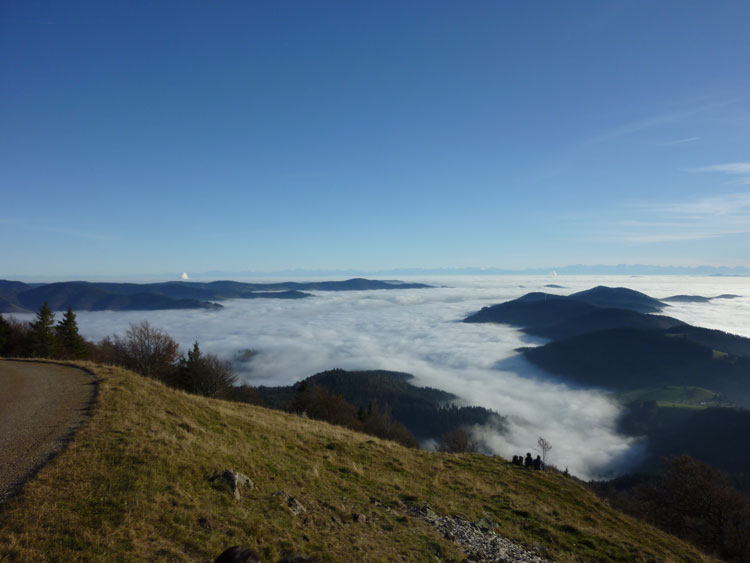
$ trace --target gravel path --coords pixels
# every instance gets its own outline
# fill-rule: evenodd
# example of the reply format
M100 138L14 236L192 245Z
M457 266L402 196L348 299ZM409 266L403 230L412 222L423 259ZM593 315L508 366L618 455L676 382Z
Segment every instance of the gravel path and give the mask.
M81 369L48 363L0 360L0 504L11 498L30 477L62 447L86 417L96 394L96 384L93 377Z

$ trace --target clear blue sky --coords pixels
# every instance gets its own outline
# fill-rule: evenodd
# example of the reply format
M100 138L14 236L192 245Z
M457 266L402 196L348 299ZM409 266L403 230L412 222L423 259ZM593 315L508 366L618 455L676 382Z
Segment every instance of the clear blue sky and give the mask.
M0 277L118 275L251 270L490 266L512 268L607 263L750 265L750 2L739 2L557 2L320 1L218 2L82 2L7 0L0 5Z

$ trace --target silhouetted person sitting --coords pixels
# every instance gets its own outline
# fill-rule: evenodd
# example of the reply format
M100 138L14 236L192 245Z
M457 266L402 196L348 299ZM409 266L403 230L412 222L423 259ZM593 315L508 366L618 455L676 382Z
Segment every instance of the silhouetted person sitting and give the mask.
M534 459L533 464L533 469L538 470L542 470L543 466L543 463L541 459L540 455L537 455L536 459Z
M254 550L239 546L235 546L226 550L218 556L214 563L260 563L260 557Z
M524 462L524 466L527 468L531 468L533 463L533 461L532 457L530 453L527 453Z

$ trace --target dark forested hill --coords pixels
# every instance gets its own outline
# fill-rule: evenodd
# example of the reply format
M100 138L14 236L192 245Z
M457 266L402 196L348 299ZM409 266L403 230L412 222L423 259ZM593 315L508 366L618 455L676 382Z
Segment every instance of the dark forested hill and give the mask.
M685 326L681 321L667 316L646 314L630 310L609 308L603 309L598 308L579 316L546 326L535 326L524 329L528 333L556 340L592 332L617 328L624 328L662 330Z
M750 358L750 338L728 333L718 330L694 326L683 323L667 329L666 334L672 337L680 337L703 345L715 350L728 354Z
M521 349L525 356L533 363L552 373L559 374L582 384L618 390L630 390L645 387L672 385L700 387L724 394L739 404L750 405L750 360L723 352L686 338L665 332L631 329L614 329L593 332L549 343L541 347Z
M669 385L702 387L725 395L728 402L750 406L750 339L716 330L692 326L674 318L643 311L656 311L665 305L647 295L624 288L599 287L565 296L542 293L530 293L514 300L484 308L467 318L464 322L498 322L512 324L533 335L549 338L552 342L536 348L519 349L530 361L549 372L563 376L580 384L616 390L628 390Z
M604 286L598 286L591 289L571 294L570 298L586 302L599 307L626 309L645 313L660 312L666 305L660 301L640 292L626 288L612 288Z
M118 293L104 289L95 284L84 282L63 282L48 284L21 292L16 297L16 303L28 310L36 310L46 301L53 310L63 310L70 306L79 311L120 310L192 309L197 308L212 309L221 308L221 305L193 299L175 298L157 293L147 292L147 287L143 287L144 291L128 293Z
M257 389L266 404L275 408L288 409L297 393L303 386L318 385L342 397L357 408L366 409L373 403L379 409L390 412L393 419L404 425L420 440L431 438L438 439L447 432L461 427L492 422L496 427L504 424L502 417L492 411L479 407L457 405L452 402L458 398L454 395L434 388L413 386L409 381L414 377L409 374L385 371L350 371L335 369L316 374L292 386L280 387L261 387Z
M102 310L145 310L199 308L221 308L213 300L269 298L276 299L298 299L312 296L307 291L354 291L380 289L390 290L424 288L431 287L426 285L363 279L358 278L344 281L313 282L307 283L294 282L272 283L246 283L230 281L202 282L172 282L141 284L72 281L46 284L30 284L0 280L0 312L36 311L46 301L53 310L62 310L70 306L79 311Z
M31 288L31 286L22 282L7 280L0 280L0 297L6 297L4 298L12 297L16 295L20 292Z
M713 297L708 297L696 295L677 295L659 299L665 302L692 303L707 303L716 299L734 299L740 297L739 295L729 294L723 294Z
M546 336L546 332L564 335L580 334L583 330L572 325L590 325L591 329L604 328L630 327L672 326L680 322L673 319L667 321L663 319L656 322L646 317L644 313L658 312L667 305L642 293L625 288L599 287L565 296L539 292L533 292L516 299L484 308L466 318L464 322L490 322L510 324L525 329L530 333Z
M579 317L596 309L596 307L587 303L571 299L567 297L538 292L528 294L518 299L483 308L465 319L465 322L476 323L492 322L509 324L523 328L532 327L536 328L556 324L565 320Z

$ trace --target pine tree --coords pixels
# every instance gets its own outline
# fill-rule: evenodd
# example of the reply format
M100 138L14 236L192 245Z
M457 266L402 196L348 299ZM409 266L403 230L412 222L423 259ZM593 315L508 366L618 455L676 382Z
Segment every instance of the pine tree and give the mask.
M31 326L31 357L51 358L55 357L57 345L54 330L54 316L46 300L36 314L36 319Z
M0 356L6 355L10 348L11 340L11 328L9 323L3 318L2 314L0 314Z
M195 341L192 350L188 350L187 359L182 357L179 364L177 379L177 386L189 392L197 393L197 381L200 375L201 367L201 354L198 343L199 342Z
M73 312L71 307L69 306L61 321L56 325L55 329L58 342L64 357L72 359L85 359L87 355L84 339L79 334L78 328L76 320L76 316Z
M223 396L229 393L237 378L233 372L229 363L221 360L215 355L210 353L206 354L201 353L197 340L192 349L188 351L187 358L181 358L178 370L176 386L189 392L212 397Z

